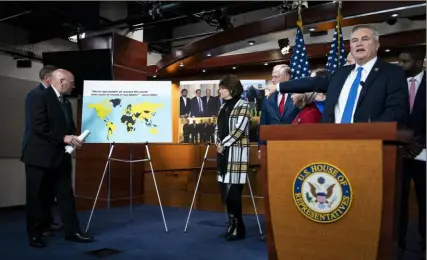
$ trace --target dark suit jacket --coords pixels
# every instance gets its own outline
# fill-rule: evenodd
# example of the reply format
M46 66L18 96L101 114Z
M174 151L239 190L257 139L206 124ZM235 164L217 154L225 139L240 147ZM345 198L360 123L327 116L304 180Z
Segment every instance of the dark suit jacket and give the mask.
M426 143L426 71L424 73L422 81L419 86L418 90L416 94L412 111L410 115L408 124L409 128L413 130L415 137L418 137L418 141L425 149Z
M67 100L67 112L71 122L67 124L66 118L60 103L56 94L52 87L49 87L43 91L38 91L33 93L30 99L30 124L28 140L27 144L23 150L22 161L27 164L40 167L49 168L56 168L61 162L65 153L63 139L65 135L75 134L76 130L75 125L72 119L71 106Z
M186 105L184 102L183 97L180 97L180 116L184 115L188 115L190 113L190 109L191 101L188 97L187 100Z
M284 112L281 117L279 113L278 102L278 93L276 92L264 100L261 113L260 122L260 126L264 125L285 124L291 124L295 117L299 113L300 109L294 105L292 100L289 94L285 102L285 107ZM259 142L259 144L265 144L265 142Z
M404 72L399 66L382 61L378 58L362 87L356 106L353 122L399 122L403 124L407 123L409 116L409 99L408 86ZM322 120L323 123L331 123L335 122L334 110L337 103L343 86L349 74L355 68L355 64L339 68L332 74L326 77L316 77L304 78L280 83L280 92L285 93L303 93L317 91L315 92L327 93Z
M202 100L204 112L204 116L208 117L217 116L218 114L218 110L216 110L216 108L217 106L215 97L211 96L209 97L209 101L207 101L207 96L203 96L205 97L202 97Z
M44 85L40 83L39 86L38 86L27 93L25 101L25 130L22 142L22 150L24 150L28 140L30 125L30 99L32 95L36 92L41 91L45 89Z
M199 106L197 96L196 96L192 98L190 104L191 102L191 116L199 117L203 117L203 113L200 111L199 110ZM201 99L200 101L202 108L203 106L203 101L201 97L199 98ZM204 110L203 112L205 112Z

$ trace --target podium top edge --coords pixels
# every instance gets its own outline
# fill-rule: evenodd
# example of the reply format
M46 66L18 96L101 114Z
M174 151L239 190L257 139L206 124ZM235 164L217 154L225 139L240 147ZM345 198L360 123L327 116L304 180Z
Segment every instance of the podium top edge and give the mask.
M395 122L385 123L364 123L342 124L324 123L293 125L260 125L260 138L262 141L275 140L275 141L282 140L356 140L379 140L406 143L410 143L412 139L413 133L411 130L405 129Z

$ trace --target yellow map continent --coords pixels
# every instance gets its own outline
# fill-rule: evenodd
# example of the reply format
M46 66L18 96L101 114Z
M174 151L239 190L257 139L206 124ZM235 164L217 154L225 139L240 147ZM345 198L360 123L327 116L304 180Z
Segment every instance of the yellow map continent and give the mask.
M108 121L106 122L107 132L108 130L107 135L107 140L110 140L111 135L113 134L116 128L116 125L111 122Z
M158 128L150 128L149 131L151 134L158 134L159 130L158 132Z
M109 100L110 99L106 99L102 102L101 102L93 104L89 104L88 107L91 108L95 109L96 112L99 118L103 120L104 119L112 112L112 106Z
M156 112L156 109L164 107L163 106L163 104L157 104L153 103L145 102L143 103L132 105L132 109L131 109L133 114L140 114L139 117L141 119L151 119L152 115L152 113Z

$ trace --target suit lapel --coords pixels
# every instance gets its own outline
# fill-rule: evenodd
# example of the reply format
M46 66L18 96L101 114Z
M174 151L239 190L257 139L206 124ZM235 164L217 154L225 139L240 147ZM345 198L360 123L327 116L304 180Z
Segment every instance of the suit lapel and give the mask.
M55 91L54 91L52 86L51 86L46 89L47 90L49 94L48 96L50 100L56 107L59 112L58 114L60 114L65 122L66 122L66 118L64 114L65 111L64 111Z
M281 118L282 118L286 116L291 112L292 102L293 102L291 97L292 95L291 93L287 93L285 104L283 116L282 114Z
M423 98L425 99L426 95L426 75L425 71L421 82L418 88L414 102L414 103L411 115L419 106L421 106L422 102ZM421 108L423 107L419 107Z
M382 66L380 59L377 59L376 63L374 65L369 73L368 77L367 77L365 82L362 86L357 103L356 109L359 107L362 101L370 86L371 86L375 79L379 74L381 69L381 64Z

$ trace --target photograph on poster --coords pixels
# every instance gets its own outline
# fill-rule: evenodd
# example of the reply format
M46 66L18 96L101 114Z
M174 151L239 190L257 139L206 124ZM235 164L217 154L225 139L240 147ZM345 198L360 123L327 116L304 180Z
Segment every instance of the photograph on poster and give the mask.
M214 131L216 123L216 118L223 100L219 97L219 80L202 80L198 81L180 81L180 117L178 135L179 143L201 143L214 142ZM250 142L258 142L258 137L259 119L263 102L266 94L264 88L266 85L266 80L241 80L244 90L241 96L241 99L248 101L251 108Z
M189 117L216 117L222 104L222 99L219 95L219 80L202 80L198 81L180 81L180 117L184 118ZM266 80L241 80L244 90L241 96L242 100L247 100L251 106L252 116L260 116L261 109L263 100L265 96L265 92L263 89L266 85Z

